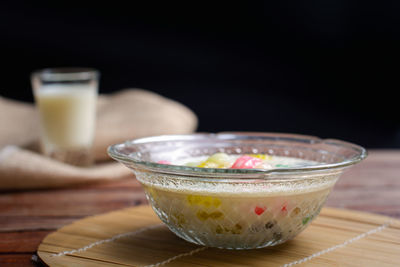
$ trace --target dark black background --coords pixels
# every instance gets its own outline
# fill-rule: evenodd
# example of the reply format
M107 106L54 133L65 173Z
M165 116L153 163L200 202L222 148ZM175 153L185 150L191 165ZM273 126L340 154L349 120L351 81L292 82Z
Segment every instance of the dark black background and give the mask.
M258 1L226 2L198 2L188 1L179 4L168 1L138 3L117 1L95 2L76 1L60 2L15 1L0 3L0 41L1 70L0 96L32 102L29 74L34 70L47 67L80 66L98 68L102 74L100 92L105 93L129 87L145 88L181 102L191 108L199 117L199 131L215 132L222 131L267 131L300 133L347 140L371 148L400 148L399 91L399 57L397 53L400 47L400 2L359 2L326 0L309 2Z

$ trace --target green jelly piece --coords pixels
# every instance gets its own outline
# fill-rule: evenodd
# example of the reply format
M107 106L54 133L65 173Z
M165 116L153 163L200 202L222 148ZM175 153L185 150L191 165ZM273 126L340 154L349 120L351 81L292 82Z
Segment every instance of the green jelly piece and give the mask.
M311 220L312 216L308 216L308 217L303 218L302 223L304 226L306 224Z
M280 167L287 168L291 166L284 164L283 164L276 164L275 167Z

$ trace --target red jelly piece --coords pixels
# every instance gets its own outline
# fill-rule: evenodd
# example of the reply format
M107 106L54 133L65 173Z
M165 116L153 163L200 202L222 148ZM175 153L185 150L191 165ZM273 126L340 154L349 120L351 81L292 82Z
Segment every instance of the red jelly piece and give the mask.
M287 205L284 205L281 209L282 212L286 212L287 210Z
M162 164L171 164L171 162L166 160L159 160L161 161L157 161L157 163Z
M253 157L246 155L239 157L234 163L231 168L236 169L247 169L256 168L254 167L262 162L262 160L261 159Z
M254 210L254 211L257 215L261 215L266 209L267 208L263 207L256 206Z

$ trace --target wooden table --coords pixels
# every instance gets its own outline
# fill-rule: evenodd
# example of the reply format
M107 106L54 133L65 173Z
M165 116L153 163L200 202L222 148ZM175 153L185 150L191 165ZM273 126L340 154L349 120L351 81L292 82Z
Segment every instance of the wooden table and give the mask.
M76 188L19 192L6 192L0 193L0 266L37 266L30 260L41 241L46 235L60 227L85 216L103 213L126 207L147 203L143 191L135 179L131 179L105 184L93 185ZM336 185L327 202L327 206L337 207L377 213L400 218L400 150L371 150L368 158L345 173Z

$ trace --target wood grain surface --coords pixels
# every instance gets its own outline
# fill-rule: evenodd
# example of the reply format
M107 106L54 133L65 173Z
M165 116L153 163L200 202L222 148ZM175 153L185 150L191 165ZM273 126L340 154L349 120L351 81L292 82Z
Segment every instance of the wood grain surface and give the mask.
M54 190L48 190L5 192L0 193L0 266L38 266L30 259L36 252L38 246L46 235L67 224L86 216L104 213L123 208L147 203L142 189L132 174L132 179L117 181L110 183ZM400 218L400 150L370 150L368 158L344 173L332 192L326 205L332 207L336 207L370 212Z

